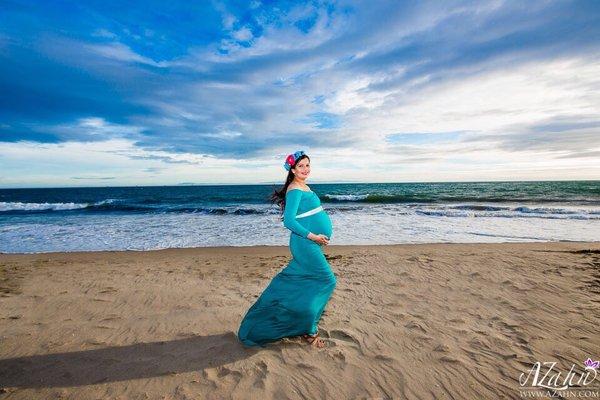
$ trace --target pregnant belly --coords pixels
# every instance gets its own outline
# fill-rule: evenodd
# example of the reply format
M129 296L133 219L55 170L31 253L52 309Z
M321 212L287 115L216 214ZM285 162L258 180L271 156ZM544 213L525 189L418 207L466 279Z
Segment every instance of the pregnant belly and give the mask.
M328 236L330 239L333 232L332 223L329 216L325 211L321 211L314 215L309 217L310 219L310 231L316 234L322 234Z

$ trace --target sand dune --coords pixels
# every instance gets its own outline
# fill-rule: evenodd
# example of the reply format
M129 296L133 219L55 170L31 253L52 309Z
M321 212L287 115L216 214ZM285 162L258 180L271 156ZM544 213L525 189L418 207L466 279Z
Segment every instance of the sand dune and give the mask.
M323 349L311 348L295 337L278 341L264 349L244 348L235 336L241 317L270 280L290 259L288 247L228 247L129 252L57 253L22 255L0 254L0 339L0 399L61 398L90 399L272 399L429 399L520 398L518 376L538 361L556 361L565 371L589 357L600 359L600 312L600 243L553 243L451 244L373 246L327 246L325 251L339 282L319 325L328 346Z

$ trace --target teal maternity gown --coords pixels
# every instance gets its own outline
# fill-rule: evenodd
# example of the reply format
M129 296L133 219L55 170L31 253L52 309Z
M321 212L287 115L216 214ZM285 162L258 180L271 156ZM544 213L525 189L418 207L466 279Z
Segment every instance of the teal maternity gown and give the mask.
M292 258L288 265L277 274L245 315L238 330L238 337L245 346L262 346L282 338L317 333L319 320L336 285L336 278L323 253L321 245L307 238L309 233L323 234L330 238L332 234L332 224L328 215L323 209L309 216L296 218L296 216L321 206L320 198L313 192L296 189L287 191L284 212L284 226L291 231L289 242Z

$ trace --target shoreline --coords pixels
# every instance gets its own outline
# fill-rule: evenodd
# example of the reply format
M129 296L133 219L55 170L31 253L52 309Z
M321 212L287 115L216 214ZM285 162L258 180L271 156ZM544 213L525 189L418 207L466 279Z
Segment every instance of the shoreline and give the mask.
M23 256L44 255L102 253L108 254L119 253L138 253L151 252L174 251L187 251L205 249L223 250L228 249L271 248L289 248L289 245L241 245L239 246L207 246L185 247L169 247L165 248L136 250L132 249L116 250L88 250L66 251L34 252L17 252L13 253L9 252L0 252L0 256ZM325 248L350 247L384 247L407 246L421 246L444 245L506 245L513 244L517 245L530 244L558 243L587 244L600 244L600 241L554 240L556 241L527 241L519 242L515 241L499 242L430 242L408 243L380 244L367 244L329 245Z
M292 259L288 246L238 246L177 248L143 251L115 251L15 254L0 254L0 399L59 398L177 399L265 398L520 398L519 375L529 370L535 362L556 362L556 370L566 373L573 364L580 370L586 358L598 359L600 314L600 242L514 242L506 243L454 243L375 245L328 245L323 249L338 282L318 327L327 345L323 350L309 347L298 338L286 338L261 349L245 348L235 336L243 315L270 281Z

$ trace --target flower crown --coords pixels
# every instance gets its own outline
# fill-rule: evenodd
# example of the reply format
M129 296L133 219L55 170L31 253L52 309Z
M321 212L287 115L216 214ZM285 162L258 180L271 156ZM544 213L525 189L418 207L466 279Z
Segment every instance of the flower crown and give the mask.
M299 150L292 154L287 155L284 165L284 167L288 172L294 166L296 162L301 156L305 155L305 153L303 150Z

